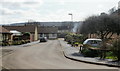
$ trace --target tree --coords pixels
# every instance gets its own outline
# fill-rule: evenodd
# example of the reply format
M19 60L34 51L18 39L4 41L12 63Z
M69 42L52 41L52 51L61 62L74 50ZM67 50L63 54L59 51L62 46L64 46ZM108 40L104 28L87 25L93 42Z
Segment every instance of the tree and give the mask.
M97 16L90 16L92 17L88 17L85 21L84 20L82 26L80 28L80 33L85 35L84 36L88 35L86 34L92 34L96 32L96 28Z
M89 17L84 21L83 22L83 23L80 29L80 33L85 34L94 34L94 33L98 35L98 37L99 35L101 39L111 38L111 36L115 33L117 33L119 36L120 30L120 17L116 15L112 15L102 14L104 15L97 16L93 16ZM109 35L110 34L112 35Z
M94 34L94 33L99 36L99 38L103 39L103 42L106 42L106 39L111 38L111 37L113 34L117 34L119 37L120 33L120 16L116 14L106 15L108 14L103 14L99 16L93 16L89 17L84 21L83 22L83 23L80 29L80 33L83 34L87 35L90 34ZM115 43L114 41L113 48L111 49L114 55L117 56L119 62L120 60L120 54L119 56L120 52L120 39L118 39ZM102 46L105 47L105 45ZM103 52L104 54L106 53L104 52Z
M113 22L114 24L114 28L112 30L115 34L116 32L118 36L120 33L120 16L116 14L113 15L111 15L111 18L115 21Z

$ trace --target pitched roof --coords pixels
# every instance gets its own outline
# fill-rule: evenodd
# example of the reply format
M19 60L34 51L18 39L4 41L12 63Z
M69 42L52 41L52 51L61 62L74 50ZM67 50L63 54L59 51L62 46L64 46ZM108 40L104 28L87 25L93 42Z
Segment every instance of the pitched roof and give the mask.
M56 27L38 27L38 33L58 33L58 28Z
M10 31L1 26L0 27L0 33L10 33Z
M9 30L16 30L20 32L27 32L34 33L35 31L35 25L28 25L24 26L2 26L5 28Z
M11 30L15 30L21 32L27 32L34 33L35 31L35 25L27 25L25 26L2 26L5 28L10 31ZM56 27L48 27L42 26L44 27L38 26L38 33L57 33L58 32L58 28Z

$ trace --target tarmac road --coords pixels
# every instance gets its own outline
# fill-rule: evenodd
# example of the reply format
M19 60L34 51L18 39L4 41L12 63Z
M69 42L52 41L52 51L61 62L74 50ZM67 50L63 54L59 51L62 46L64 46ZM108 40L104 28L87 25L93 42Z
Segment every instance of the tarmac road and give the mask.
M81 62L74 61L69 59L65 58L63 54L62 47L60 45L59 40L49 40L48 42L35 44L35 45L24 47L12 47L8 48L11 50L15 50L12 53L12 54L7 55L2 58L2 64L4 68L11 69L115 69L117 68L105 66L99 65L90 64Z

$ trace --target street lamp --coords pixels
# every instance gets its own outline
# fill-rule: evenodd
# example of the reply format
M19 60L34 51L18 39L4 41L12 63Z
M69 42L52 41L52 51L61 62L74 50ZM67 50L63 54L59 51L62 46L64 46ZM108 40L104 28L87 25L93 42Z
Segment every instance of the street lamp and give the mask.
M67 15L71 15L71 21L73 21L73 15L74 14L70 13Z
M120 15L120 0L118 3L118 15Z

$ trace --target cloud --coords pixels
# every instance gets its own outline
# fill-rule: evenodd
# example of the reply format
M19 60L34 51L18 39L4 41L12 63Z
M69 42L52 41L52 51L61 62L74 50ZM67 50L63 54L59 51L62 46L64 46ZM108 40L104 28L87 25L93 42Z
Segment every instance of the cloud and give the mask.
M13 22L18 22L27 20L33 18L38 19L34 16L38 16L40 14L38 13L37 12L37 8L41 6L43 4L43 0L1 0L0 5L1 5L0 8L0 19L2 16L2 21L1 19L0 23L8 23L6 24L10 23L9 24Z
M111 8L116 4L118 0L1 0L0 4L2 5L2 7L0 6L0 15L1 13L0 17L2 17L3 21L0 21L1 22L5 23L9 23L9 24L11 23L27 21L30 19L34 20L35 21L70 21L71 19L71 17L67 14L69 13L73 13L74 21L77 20L77 21L82 20L87 17L94 14L98 14L102 12L106 12L107 11Z
M26 0L1 0L1 2L12 2L10 3L15 2L24 2Z
M14 10L6 8L0 8L1 12L0 10L0 15L5 16L18 15L19 13L19 15L23 13L25 11L21 10Z
M34 9L38 10L36 9L41 6L43 4L43 0L2 0L0 3L1 6L0 7L1 13L4 15L8 15L12 14L21 13L24 11L26 11L30 9L33 10L33 9L36 10Z
M14 9L12 8L16 9L29 8L35 8L41 6L43 4L43 0L4 0L0 2L4 8L5 7L7 8Z
M15 13L11 10L5 8L5 10L4 8L1 12L2 15L11 15Z
M6 2L13 3L17 3L30 2L42 2L42 0L1 0L1 2Z

